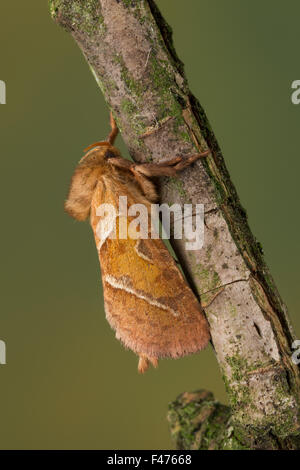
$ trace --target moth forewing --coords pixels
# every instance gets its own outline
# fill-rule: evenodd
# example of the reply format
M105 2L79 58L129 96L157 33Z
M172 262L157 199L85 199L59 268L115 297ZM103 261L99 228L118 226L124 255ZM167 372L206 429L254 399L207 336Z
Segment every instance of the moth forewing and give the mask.
M149 362L156 366L158 358L168 357L175 358L199 351L206 346L210 338L208 326L200 305L177 267L175 262L161 239L152 239L150 225L148 229L148 239L132 237L129 229L127 239L119 238L119 226L123 214L119 212L118 198L126 196L128 203L128 215L130 211L130 202L135 203L145 199L143 193L137 194L134 186L121 184L105 175L105 192L99 182L93 195L91 206L91 223L94 233L101 267L106 317L112 327L116 332L116 336L124 345L132 350L140 357L139 370L144 373ZM115 208L115 221L111 224L116 228L114 237L109 236L110 230L98 231L102 221L99 215L99 207L104 204L112 204ZM132 217L127 215L127 228L132 222ZM98 238L101 233L106 235L102 239ZM150 211L150 205L147 201L147 210Z

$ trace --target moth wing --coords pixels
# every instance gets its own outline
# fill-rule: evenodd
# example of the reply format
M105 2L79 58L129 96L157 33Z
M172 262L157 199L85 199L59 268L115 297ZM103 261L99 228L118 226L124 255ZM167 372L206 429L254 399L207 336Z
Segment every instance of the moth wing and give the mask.
M185 280L172 257L161 239L118 239L118 228L120 220L117 210L115 214L116 230L116 238L112 239L107 236L109 231L103 231L106 235L105 239L100 240L97 234L97 228L101 223L96 213L98 205L110 203L116 207L116 190L111 190L106 187L104 192L102 182L94 193L91 211L91 224L95 234L101 267L106 315L107 319L111 326L116 332L116 337L127 347L133 350L136 354L156 359L166 357L176 358L199 351L208 344L210 337L208 324L201 307ZM126 222L131 222L129 217Z

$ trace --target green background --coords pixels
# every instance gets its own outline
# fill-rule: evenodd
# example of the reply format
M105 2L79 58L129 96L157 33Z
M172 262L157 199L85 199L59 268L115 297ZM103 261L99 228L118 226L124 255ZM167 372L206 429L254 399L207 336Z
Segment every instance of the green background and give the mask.
M1 449L62 448L109 448L121 449L171 448L166 417L167 404L181 392L204 388L211 389L219 400L226 401L226 396L215 358L210 348L200 354L175 361L162 361L157 371L151 370L144 376L137 375L137 358L119 344L104 317L98 260L89 224L76 223L63 213L63 204L72 171L87 145L106 136L108 129L108 111L101 94L79 50L69 35L51 21L46 1L28 0L24 2L1 2L0 36L1 52L0 77L7 85L7 104L0 107L2 225L1 230L1 303L0 336L7 344L7 365L0 367L0 445ZM298 189L299 185L300 107L291 103L291 82L300 78L299 61L299 1L249 0L161 0L157 2L174 31L176 48L185 65L191 88L206 110L224 153L228 167L249 216L251 228L263 245L266 257L281 293L289 308L296 333L300 334L298 282L299 242Z

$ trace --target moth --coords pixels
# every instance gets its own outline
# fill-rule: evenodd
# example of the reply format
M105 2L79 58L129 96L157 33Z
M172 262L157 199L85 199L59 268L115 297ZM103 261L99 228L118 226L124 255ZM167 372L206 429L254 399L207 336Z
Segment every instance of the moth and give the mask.
M177 157L158 163L147 163L137 164L123 158L117 148L113 145L118 132L116 124L111 113L111 131L106 141L98 142L85 149L86 153L81 159L73 175L68 196L65 202L65 210L70 216L79 221L83 221L89 218L94 234L101 267L105 311L107 320L116 333L116 338L139 356L138 371L143 374L151 364L157 368L159 358L177 358L197 352L206 347L210 339L209 327L202 308L165 245L161 239L145 238L136 239L128 234L127 238L121 238L116 230L116 238L111 238L104 226L99 239L99 226L105 222L97 209L104 204L112 204L116 209L114 224L124 223L124 217L118 210L119 196L127 196L127 204L144 204L150 213L150 205L159 199L152 177L163 176L173 176L197 160L208 155L209 151L192 155L184 158ZM127 216L125 224L129 224L131 217Z

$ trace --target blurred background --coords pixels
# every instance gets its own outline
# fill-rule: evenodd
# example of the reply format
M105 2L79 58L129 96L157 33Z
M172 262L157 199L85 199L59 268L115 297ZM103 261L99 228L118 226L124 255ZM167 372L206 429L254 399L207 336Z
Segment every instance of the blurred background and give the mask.
M1 2L0 41L1 54L0 77L7 84L7 104L0 107L2 229L1 234L1 297L0 338L7 343L7 365L0 367L0 445L2 449L76 448L87 449L162 449L171 447L166 417L167 405L181 392L204 388L213 391L217 399L226 402L226 394L212 349L175 361L162 361L157 371L151 370L144 376L137 375L137 358L116 340L104 317L99 265L89 224L77 223L63 213L63 204L73 169L87 145L106 136L108 129L108 110L94 79L73 39L50 19L47 1L28 0L20 2ZM248 212L252 230L264 247L265 255L283 298L288 306L295 330L300 338L299 297L299 235L300 107L291 103L291 82L300 78L299 55L299 0L287 0L283 3L270 0L190 0L183 5L181 0L158 0L158 5L173 29L176 49L184 63L191 88L205 108L225 156L227 164L244 206ZM125 149L119 136L117 145Z

